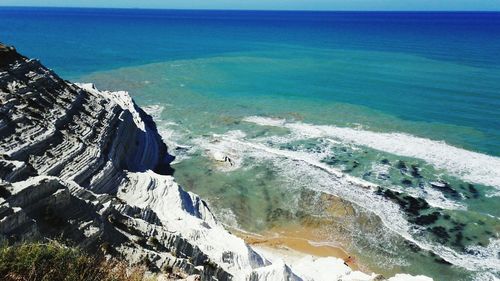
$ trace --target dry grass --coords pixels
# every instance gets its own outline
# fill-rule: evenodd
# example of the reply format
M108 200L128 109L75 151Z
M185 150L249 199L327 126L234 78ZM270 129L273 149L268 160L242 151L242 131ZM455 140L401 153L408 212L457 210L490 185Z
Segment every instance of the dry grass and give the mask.
M5 245L0 246L0 275L4 281L113 281L142 281L147 279L145 275L146 268L142 266L137 266L131 267L123 261L111 260L107 260L88 255L80 250L75 248L66 247L56 242L48 243L24 243L11 246Z

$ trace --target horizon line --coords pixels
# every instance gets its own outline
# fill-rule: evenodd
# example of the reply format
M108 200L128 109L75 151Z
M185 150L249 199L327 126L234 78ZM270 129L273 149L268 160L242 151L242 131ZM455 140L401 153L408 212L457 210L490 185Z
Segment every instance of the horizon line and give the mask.
M121 10L151 10L182 11L259 11L266 12L264 11L281 12L375 12L398 13L406 12L415 13L455 13L465 12L472 13L500 13L500 9L496 10L462 10L458 9L454 10L369 10L339 9L333 10L326 9L322 10L306 9L247 9L229 8L225 9L211 8L162 8L140 7L117 7L73 6L39 6L17 5L0 5L0 8L42 8L65 9L98 9Z

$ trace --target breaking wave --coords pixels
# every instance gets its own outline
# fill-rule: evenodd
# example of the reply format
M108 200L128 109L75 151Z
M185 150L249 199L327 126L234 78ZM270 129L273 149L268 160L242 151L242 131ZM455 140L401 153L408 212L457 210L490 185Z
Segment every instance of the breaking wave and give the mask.
M315 125L298 122L287 122L286 120L254 116L244 118L244 121L266 126L277 126L287 128L294 134L306 138L332 138L382 151L401 156L416 158L423 160L437 168L445 170L451 174L466 181L487 185L500 189L500 158L463 149L449 145L443 141L437 141L418 137L403 133L383 133L357 129L323 125Z
M200 138L195 141L198 147L207 151L227 151L241 158L251 158L254 164L265 161L270 161L278 172L285 178L289 178L290 182L298 186L306 186L311 189L334 195L349 201L374 214L380 218L385 228L411 242L417 245L422 249L433 252L448 262L471 271L489 271L496 272L500 271L497 254L500 250L500 240L491 239L488 246L484 247L480 246L468 247L465 252L458 252L451 248L421 238L423 229L408 222L398 205L376 194L377 185L362 179L350 176L320 161L329 154L329 148L316 152L292 151L272 147L266 144L266 140L276 141L278 137L271 137L259 139L247 139L244 133L240 131L231 131L223 135L215 135L211 138ZM335 130L331 128L327 130L318 126L303 124L289 124L285 122L269 118L252 117L244 119L255 123L275 126L279 125L290 129L294 133L300 129L300 135L305 138L322 137L333 137ZM427 194L426 200L429 204L447 208L461 208L452 202L443 202L443 197L436 201L437 194ZM351 140L362 140L353 132L351 136L344 133ZM391 137L383 134L381 140L386 140ZM458 149L438 142L437 145L443 145L452 149ZM365 132L367 137L378 133ZM468 153L475 154L461 149L461 153ZM406 135L402 135L406 138L417 138ZM405 152L404 148L396 149L395 150ZM434 144L428 140L424 143ZM465 167L471 167L463 163ZM240 163L244 160L239 158ZM368 141L363 143L372 143Z

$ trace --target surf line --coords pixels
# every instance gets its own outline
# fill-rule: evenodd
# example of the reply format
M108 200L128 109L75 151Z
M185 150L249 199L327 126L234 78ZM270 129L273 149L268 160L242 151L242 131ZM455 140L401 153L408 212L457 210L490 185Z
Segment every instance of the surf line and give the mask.
M270 126L286 128L291 130L293 134L303 137L304 139L322 137L330 137L353 143L396 155L415 158L423 160L432 165L436 168L445 170L457 177L470 182L482 184L494 187L500 191L500 157L493 156L468 150L450 145L443 141L439 141L415 136L406 133L394 132L376 132L345 127L339 127L331 125L316 125L298 122L288 122L284 119L277 119L265 117L253 116L243 118L243 121L263 126Z
M355 201L349 200L359 206L371 212L380 217L385 227L395 233L407 240L413 243L422 249L433 253L439 256L446 261L469 270L498 270L499 266L495 264L495 258L491 257L488 259L482 259L482 262L478 262L477 256L458 253L452 249L442 245L434 245L428 242L414 239L408 226L407 229L395 229L391 227L392 223L386 221L385 216L379 212L374 211L373 208L369 208L362 205ZM213 134L222 140L233 143L256 150L262 151L296 161L300 161L312 166L320 169L335 177L339 181L345 180L347 184L352 184L361 187L366 191L376 191L379 186L364 180L356 178L341 172L334 168L329 167L312 159L305 157L301 157L295 156L293 152L289 152L278 149L274 149L261 144L242 141L228 136ZM401 215L402 224L409 223ZM418 233L413 234L418 235Z

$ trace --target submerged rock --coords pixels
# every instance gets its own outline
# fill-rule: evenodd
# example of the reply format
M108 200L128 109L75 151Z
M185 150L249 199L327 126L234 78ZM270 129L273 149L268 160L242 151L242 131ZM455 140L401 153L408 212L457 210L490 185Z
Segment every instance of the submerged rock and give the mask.
M413 222L419 225L427 225L435 223L439 218L440 215L439 212L433 212L433 213L425 215L418 216Z
M417 165L413 164L411 166L411 175L415 178L422 178L422 175L420 173L420 169Z
M386 165L390 165L390 161L389 160L384 158L384 159L381 160L380 163Z
M468 185L468 189L470 193L471 193L473 198L475 199L479 198L480 194L478 190L473 186L475 185L469 184Z
M418 216L422 210L430 209L430 205L422 198L417 198L407 195L405 195L399 192L393 191L389 189L383 189L379 187L376 193L385 197L391 200L399 205L403 211L409 215Z
M440 190L442 192L446 195L455 199L460 199L460 193L455 190L449 183L442 181L438 181L436 182L430 182L429 184L433 187Z
M401 179L401 183L406 186L412 186L413 182L411 180L407 179L403 179L402 181Z

